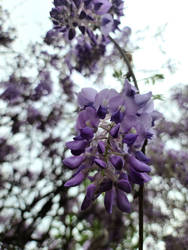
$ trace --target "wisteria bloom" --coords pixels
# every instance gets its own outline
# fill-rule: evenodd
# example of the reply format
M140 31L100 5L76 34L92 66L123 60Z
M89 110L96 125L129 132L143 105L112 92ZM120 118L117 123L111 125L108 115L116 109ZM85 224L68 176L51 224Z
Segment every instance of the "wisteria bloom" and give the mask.
M108 213L112 213L113 206L117 206L121 211L130 213L131 206L126 194L131 193L134 184L142 184L150 180L149 172L151 171L150 163L150 159L142 152L142 148L145 141L152 138L153 132L152 127L156 118L153 106L152 96L151 92L141 95L137 91L126 79L123 91L120 93L113 89L105 89L99 92L92 88L84 88L78 95L78 104L80 108L75 128L76 134L72 141L66 143L67 148L70 149L73 156L63 159L64 165L74 171L72 178L65 183L66 188L79 185L87 178L91 181L87 188L86 195L81 207L82 210L86 209L104 192L104 204Z
M50 15L54 26L53 30L63 33L68 40L72 40L75 36L79 34L86 35L90 38L91 41L95 41L95 34L98 29L103 36L107 36L111 31L115 31L120 23L120 18L123 14L123 1L121 0L70 0L72 1L64 0L54 0L54 8L51 10ZM54 32L50 31L48 33L48 40L50 41L50 37L54 36Z

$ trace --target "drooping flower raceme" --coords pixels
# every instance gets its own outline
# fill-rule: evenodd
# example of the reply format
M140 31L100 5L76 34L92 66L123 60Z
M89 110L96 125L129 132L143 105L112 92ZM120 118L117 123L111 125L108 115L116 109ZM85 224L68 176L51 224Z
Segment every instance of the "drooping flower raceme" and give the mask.
M101 32L103 36L108 36L109 32L113 31L118 28L120 22L120 18L123 14L123 1L121 0L69 0L71 1L65 0L54 0L54 8L51 10L50 15L54 26L54 30L58 31L64 34L68 40L72 40L76 35L80 33L88 36L91 40L95 39L94 31L97 30ZM49 37L54 34L50 30L47 37Z
M129 213L132 210L126 194L131 192L133 184L142 184L149 181L152 178L147 174L151 171L150 164L150 160L141 150L145 141L151 138L153 133L152 128L156 116L153 110L153 103L151 99L151 92L142 95L137 93L136 89L126 80L122 94L113 89L105 89L99 92L92 88L84 88L78 95L78 104L81 110L78 115L75 128L76 134L72 141L66 143L67 148L70 149L73 156L63 159L64 165L74 171L72 178L65 183L66 188L76 186L83 182L87 178L91 181L87 188L86 195L81 207L82 210L88 208L94 200L104 192L104 204L107 212L112 213L113 206L116 205L121 211Z

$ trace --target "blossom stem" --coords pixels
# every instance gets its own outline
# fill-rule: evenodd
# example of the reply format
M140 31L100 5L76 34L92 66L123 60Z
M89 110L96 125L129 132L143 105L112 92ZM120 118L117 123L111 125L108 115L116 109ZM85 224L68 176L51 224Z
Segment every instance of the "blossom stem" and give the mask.
M118 50L126 64L128 68L128 72L132 78L135 86L138 91L139 91L139 89L135 75L133 71L130 63L129 60L126 55L125 50L123 50L115 40L110 36L108 36L109 38L113 43Z
M143 250L143 198L144 188L144 184L141 184L139 190L139 250Z
M139 199L138 197L139 201L139 250L143 250L143 222L144 224L143 219L143 206L144 190L144 184L141 184L139 190ZM142 145L142 149L141 151L145 154L147 143L148 142L147 139L144 142L143 147Z

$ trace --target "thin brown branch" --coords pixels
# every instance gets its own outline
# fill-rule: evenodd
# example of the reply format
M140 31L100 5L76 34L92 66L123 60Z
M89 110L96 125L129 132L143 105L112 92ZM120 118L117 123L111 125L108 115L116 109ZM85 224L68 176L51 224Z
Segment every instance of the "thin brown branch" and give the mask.
M131 65L127 56L125 52L125 50L123 50L115 40L110 36L108 36L109 38L113 43L118 50L121 55L127 66L129 75L132 77L134 84L138 91L139 91L139 89L135 75L132 69Z

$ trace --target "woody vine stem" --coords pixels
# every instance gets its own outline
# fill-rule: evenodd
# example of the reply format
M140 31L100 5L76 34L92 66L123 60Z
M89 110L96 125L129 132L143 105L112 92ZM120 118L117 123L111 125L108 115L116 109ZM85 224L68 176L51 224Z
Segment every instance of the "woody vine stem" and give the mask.
M144 184L141 184L138 193L139 211L139 243L138 241L139 250L143 250L143 204L144 188ZM128 76L132 78L133 81L135 86L139 93L139 89L136 78L131 65L128 58L127 59L126 51L122 49L116 41L110 36L108 36L109 38L115 46L119 52L127 66L128 70ZM145 153L145 148L147 144L147 140L146 139L142 148L142 152Z

